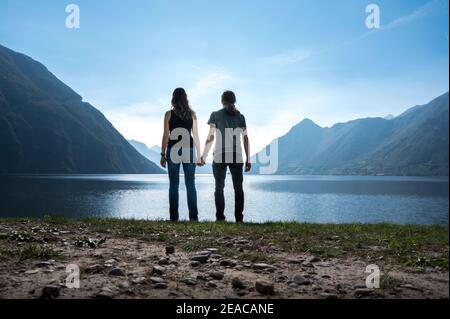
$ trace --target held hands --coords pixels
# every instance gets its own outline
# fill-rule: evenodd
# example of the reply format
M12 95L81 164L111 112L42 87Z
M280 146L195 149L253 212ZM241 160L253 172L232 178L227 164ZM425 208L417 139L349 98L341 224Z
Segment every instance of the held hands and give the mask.
M203 167L205 164L205 160L204 162L203 157L199 157L198 159L197 157L197 166L199 167Z

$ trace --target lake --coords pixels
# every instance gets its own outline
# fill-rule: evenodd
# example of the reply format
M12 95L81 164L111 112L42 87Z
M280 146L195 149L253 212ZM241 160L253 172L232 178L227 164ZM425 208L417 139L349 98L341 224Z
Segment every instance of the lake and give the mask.
M402 224L449 224L449 181L447 177L355 177L317 176L246 176L244 186L246 201L245 220L254 222L277 221L293 221L317 223L373 223L388 222ZM35 175L33 176L0 176L0 217L29 216L38 217L47 214L71 217L84 217L88 216L145 219L168 219L168 177L163 175ZM215 215L214 196L214 178L209 175L197 175L197 183L199 214L200 220L214 220ZM227 202L226 215L229 222L234 219L234 199L231 180L231 176L227 176L226 197ZM180 184L180 218L187 219L188 216L184 184Z

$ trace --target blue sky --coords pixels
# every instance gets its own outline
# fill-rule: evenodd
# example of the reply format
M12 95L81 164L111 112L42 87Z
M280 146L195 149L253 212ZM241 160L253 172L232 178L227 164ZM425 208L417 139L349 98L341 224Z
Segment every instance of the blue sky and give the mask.
M323 127L361 117L397 115L409 107L425 103L448 90L448 0L386 0L382 1L344 0L231 0L226 1L206 0L108 0L59 1L53 0L0 0L0 44L26 54L43 63L57 76L105 114L125 137L139 140L151 145L160 143L163 113L169 108L171 92L179 85L187 89L192 104L200 117L202 140L206 134L206 121L212 111L220 107L220 96L224 89L233 89L238 95L238 107L246 116L255 152L304 118L310 118ZM381 30L367 30L365 7L372 2L378 4L381 11ZM72 2L80 7L81 29L67 29L65 6Z

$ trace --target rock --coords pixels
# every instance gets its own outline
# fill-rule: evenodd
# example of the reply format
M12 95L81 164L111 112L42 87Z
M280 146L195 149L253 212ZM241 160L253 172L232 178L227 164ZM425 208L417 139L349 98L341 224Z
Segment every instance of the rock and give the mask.
M166 251L166 255L170 255L175 253L175 247L173 246L166 246L165 251Z
M191 278L184 278L186 279L182 279L181 282L182 282L189 286L193 286L197 284L197 281L195 279Z
M233 260L227 259L223 259L225 260L220 261L220 265L226 267L234 267L238 264Z
M422 292L423 290L423 289L416 287L410 284L405 284L398 286L401 288L417 291Z
M210 256L212 253L212 252L208 250L204 250L204 251L197 252L196 255L206 255Z
M112 265L118 262L114 259L110 259L104 262L106 264Z
M207 255L203 254L205 255L196 255L191 258L191 261L196 261L202 263L206 263L208 260L210 256L209 254Z
M139 277L135 279L131 282L134 284L140 284L144 283L147 279L144 277Z
M300 286L303 285L310 285L310 280L300 275L297 274L293 276L292 281L294 283Z
M254 264L253 267L254 269L263 270L270 269L274 269L274 267L270 265L263 263L256 263L258 264Z
M293 282L289 284L289 287L295 289L299 287L299 285L295 283L294 284Z
M166 282L163 278L159 277L150 277L149 279L152 283L156 284L161 283L166 283Z
M154 266L152 270L152 274L161 275L163 275L165 273L165 269L163 267L159 266Z
M109 273L109 275L114 276L119 276L117 277L125 276L125 271L120 268L113 268Z
M222 258L222 255L218 254L211 254L210 257L212 259L218 259Z
M152 287L155 289L167 289L168 287L168 283L164 282L159 282L161 283L157 283Z
M207 284L208 287L211 288L217 288L217 284L215 282L211 281L210 280Z
M130 286L129 282L125 281L120 283L119 283L118 287L123 290L127 290L131 287Z
M309 261L311 263L316 263L321 262L321 258L314 256L310 258Z
M198 261L191 261L190 266L191 264L191 267L195 268L200 266L202 264Z
M343 285L341 283L337 283L335 288L336 288L337 291L343 291L344 289Z
M40 261L42 262L38 262L34 264L34 267L39 268L49 267L52 266L52 263L48 261Z
M115 294L115 293L111 288L107 287L103 287L100 292L95 295L94 298L99 299L112 299Z
M53 299L59 297L61 288L60 286L52 285L48 285L42 289L41 299Z
M242 280L238 277L233 277L232 281L231 284L232 282L232 287L235 289L244 289L245 287L245 285Z
M94 274L101 273L104 269L104 267L103 266L99 264L95 264L95 265L88 266L85 270L85 273L90 274Z
M163 265L170 265L170 259L166 258L163 258L159 260L158 263L158 264L162 266Z
M331 279L331 276L329 275L322 275L321 277L324 279Z
M266 281L260 280L259 280L255 283L255 287L257 291L261 294L266 295L274 295L275 293L274 286L273 284Z
M38 269L32 269L34 270L29 270L25 271L25 274L29 275L36 274L41 270Z
M339 297L337 295L328 293L324 293L320 295L323 299L338 299Z
M354 284L354 289L365 289L367 288L366 284L356 284L355 286Z
M368 297L372 295L374 291L366 288L367 289L356 289L354 293L355 297Z
M234 247L234 243L232 242L227 242L225 245L225 247L230 248Z
M210 273L210 276L214 279L218 280L222 280L223 279L225 274L222 272L212 272L214 273Z
M301 259L297 259L289 258L291 259L287 259L287 263L292 264L300 264L304 262L305 261Z
M215 248L207 248L206 250L210 251L212 253L216 253L220 250L219 249Z
M308 261L306 263L306 261L302 263L302 266L308 268L314 268L314 267L313 263L312 263Z

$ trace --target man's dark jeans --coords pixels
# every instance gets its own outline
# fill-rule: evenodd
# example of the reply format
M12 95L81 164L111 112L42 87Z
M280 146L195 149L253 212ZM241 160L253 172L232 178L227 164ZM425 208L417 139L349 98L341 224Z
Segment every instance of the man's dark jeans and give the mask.
M216 217L218 221L225 221L224 209L225 211L225 203L224 192L225 182L227 171L228 166L232 176L233 185L235 194L235 214L236 222L243 222L244 199L243 182L243 163L234 163L230 164L224 163L217 163L213 162L213 172L215 180L215 197L216 213Z
M193 160L194 156L194 150L191 148L187 149L190 153L191 161L187 163L175 162L171 160L170 153L171 149L169 148L166 155L168 167L168 172L170 184L169 194L170 210L170 219L176 222L179 218L179 198L180 166L182 165L183 167L185 182L187 193L187 197L189 213L189 217L191 221L198 221L197 195L195 181L196 164ZM182 150L180 150L179 155L182 155Z

